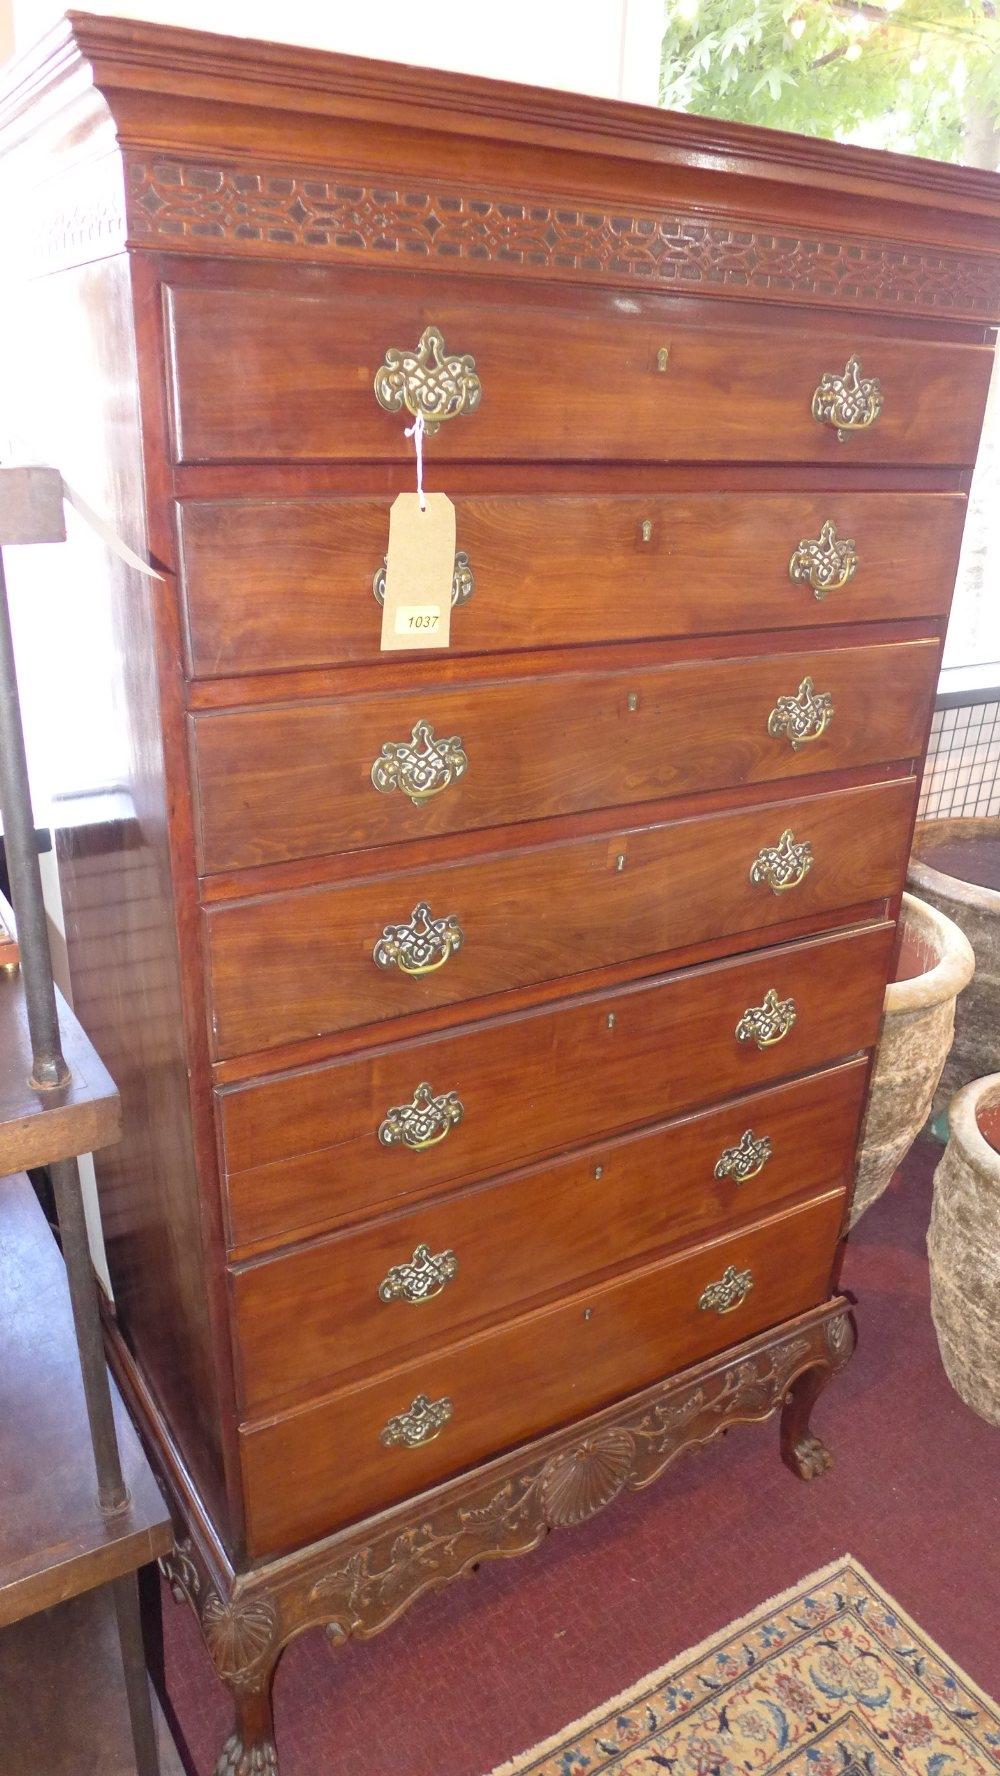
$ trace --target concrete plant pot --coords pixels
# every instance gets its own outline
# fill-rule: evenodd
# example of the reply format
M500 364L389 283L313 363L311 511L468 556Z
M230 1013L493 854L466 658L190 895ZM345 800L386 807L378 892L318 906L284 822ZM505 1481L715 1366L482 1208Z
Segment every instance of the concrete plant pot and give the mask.
M908 874L908 887L959 925L972 945L976 960L976 976L957 1008L954 1041L934 1102L935 1117L945 1109L956 1091L967 1083L1000 1070L1000 818L957 818L924 821L917 824Z
M953 1039L956 998L974 977L975 961L971 946L960 929L936 909L905 893L901 910L902 937L895 978L886 986L883 1017L873 1070L871 1088L859 1149L851 1225L882 1193L929 1116L936 1087Z
M1000 1425L1000 1135L1000 1072L966 1085L952 1101L949 1112L949 1141L935 1174L933 1208L928 1238L932 1313L944 1367L956 1392L976 1413L993 1424Z

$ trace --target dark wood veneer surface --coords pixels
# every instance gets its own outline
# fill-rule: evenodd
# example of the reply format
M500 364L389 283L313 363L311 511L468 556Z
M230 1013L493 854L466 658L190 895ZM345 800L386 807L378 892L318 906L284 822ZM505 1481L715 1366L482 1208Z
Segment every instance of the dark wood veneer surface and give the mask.
M539 1428L566 1422L678 1366L701 1358L815 1305L829 1292L831 1251L843 1216L844 1192L838 1189L808 1204L645 1268L435 1353L317 1404L242 1429L251 1550L271 1554L316 1535L332 1509L342 1521L426 1487L487 1454L527 1439ZM385 1423L420 1394L450 1400L454 1414L438 1438L419 1448L385 1448L379 1438ZM730 1267L751 1272L754 1284L744 1303L728 1315L699 1309L701 1293ZM295 1487L282 1483L293 1472Z
M437 326L451 352L473 353L485 393L477 413L448 424L427 443L428 462L442 464L453 458L667 461L769 460L835 463L850 449L854 461L969 464L974 459L993 356L987 348L864 337L863 328L790 322L779 337L718 325L710 303L700 307L698 328L678 323L669 297L638 295L624 309L610 295L578 291L535 307L520 289L504 292L504 301L456 304L448 285L428 274L418 295L384 295L346 273L329 295L176 287L167 292L175 447L178 462L407 458L413 448L403 435L406 417L384 413L372 396L372 382L388 348L415 348L426 327ZM883 385L886 409L879 424L841 444L835 430L811 417L812 396L824 373L841 374L852 352ZM657 370L658 351L670 353L665 373Z
M231 1273L245 1414L252 1418L281 1400L312 1392L342 1370L373 1368L439 1341L470 1322L498 1318L519 1303L561 1291L578 1278L614 1271L645 1255L739 1226L799 1196L847 1186L853 1161L855 1131L868 1068L863 1058L631 1135L383 1219L369 1226L237 1267ZM454 1250L457 1274L436 1297L415 1303L381 1300L378 1290L392 1266L406 1263L421 1244L435 1253ZM717 1176L716 1165L748 1129L770 1142L770 1153L757 1177Z
M653 979L568 1004L464 1027L436 1037L382 1047L355 1057L220 1091L218 1101L227 1169L230 1224L234 1243L283 1239L430 1193L450 1183L484 1177L525 1161L795 1074L869 1047L877 1036L893 928L885 924ZM466 1114L439 1145L422 1152L385 1148L377 1131L391 1105L405 1104L425 1079L436 1093L457 1090ZM796 1003L796 1023L786 1039L765 1049L736 1040L736 1024L771 989Z
M582 665L544 677L505 676L441 688L426 667L407 690L202 715L193 719L194 768L198 786L202 870L211 873L473 828L633 804L723 787L758 784L913 756L921 745L925 709L936 681L939 645L931 640L880 646L807 651L592 673ZM402 789L380 793L371 775L386 743L408 743L419 722L428 722L436 740L457 736L468 763L463 775L416 808ZM797 744L768 728L780 698L798 698L808 678L812 694L830 698L833 710L824 733Z
M917 783L904 779L645 827L631 824L600 836L493 853L468 864L428 865L404 873L214 907L206 917L212 984L214 1051L222 1059L308 1036L593 970L643 956L662 958L680 947L754 931L763 944L769 928L791 918L816 920L869 898L892 896L904 867ZM375 966L373 951L387 924L409 920L416 906L426 901L436 917L457 917L463 934L462 947L433 973L416 978ZM778 846L785 831L811 848L812 863L801 882L777 892L751 874L762 850Z
M665 636L789 627L819 632L836 623L938 615L949 603L964 516L961 496L844 490L839 484L822 493L728 492L456 493L457 546L468 554L476 589L452 620L450 654ZM371 583L385 553L390 498L310 497L187 499L177 506L189 669L199 679L378 658L381 613ZM821 598L788 576L791 553L803 539L818 538L826 521L856 546L859 565L848 585Z

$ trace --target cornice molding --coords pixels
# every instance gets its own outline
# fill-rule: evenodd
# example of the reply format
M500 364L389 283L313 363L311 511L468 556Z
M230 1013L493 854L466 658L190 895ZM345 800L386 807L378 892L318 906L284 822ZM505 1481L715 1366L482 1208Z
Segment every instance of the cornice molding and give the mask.
M275 110L439 130L484 140L540 143L662 166L697 163L702 169L872 195L894 187L900 201L1000 217L1000 175L984 171L564 91L109 16L71 12L10 68L0 84L0 136L41 94L84 71L115 112L122 93L170 95L177 116L209 95L214 103L245 106L247 102ZM125 119L122 145L141 145Z

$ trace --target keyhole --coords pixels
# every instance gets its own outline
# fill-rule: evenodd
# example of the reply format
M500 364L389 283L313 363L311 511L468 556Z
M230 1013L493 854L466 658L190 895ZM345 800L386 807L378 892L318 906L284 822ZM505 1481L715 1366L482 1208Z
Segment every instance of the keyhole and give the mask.
M592 1317L593 1309L589 1307L583 1310L583 1317L584 1321L590 1321Z
M649 543L652 537L653 527L652 520L645 518L641 524L641 538L644 543Z
M669 355L669 347L663 346L657 351L657 370L661 373L665 372L667 368Z
M621 853L616 855L615 864L616 872L620 873L624 870L626 862L626 853Z
M614 1029L616 1026L616 1014L612 1012L607 1014L606 1021L606 1026L609 1031Z
M629 692L627 699L627 707L630 712L634 712L638 709L639 701L639 697L637 692Z
M598 1164L593 1168L593 1176L596 1181L600 1181L603 1177L604 1169L602 1165Z

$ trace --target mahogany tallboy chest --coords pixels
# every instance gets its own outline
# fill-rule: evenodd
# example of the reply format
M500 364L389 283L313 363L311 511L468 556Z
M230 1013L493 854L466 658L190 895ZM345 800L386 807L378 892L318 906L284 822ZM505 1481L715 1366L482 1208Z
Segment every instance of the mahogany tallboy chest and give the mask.
M121 768L90 819L69 803L59 843L76 1007L123 1089L126 1138L98 1166L115 1308L110 1349L170 1488L179 1534L168 1576L194 1608L238 1714L220 1772L276 1770L268 1690L281 1646L310 1624L338 1643L378 1632L426 1588L586 1518L731 1422L780 1414L783 1458L805 1479L830 1460L808 1423L820 1387L850 1356L854 1331L837 1280L857 1135L894 938L930 713L1000 311L1000 182L993 176L584 98L115 20L74 16L10 75L0 115L8 224L34 254L25 433L163 574L145 580L76 524L76 576L94 619L77 720L114 724ZM415 487L416 416L423 415L426 486L457 509L448 648L380 650L390 504Z

